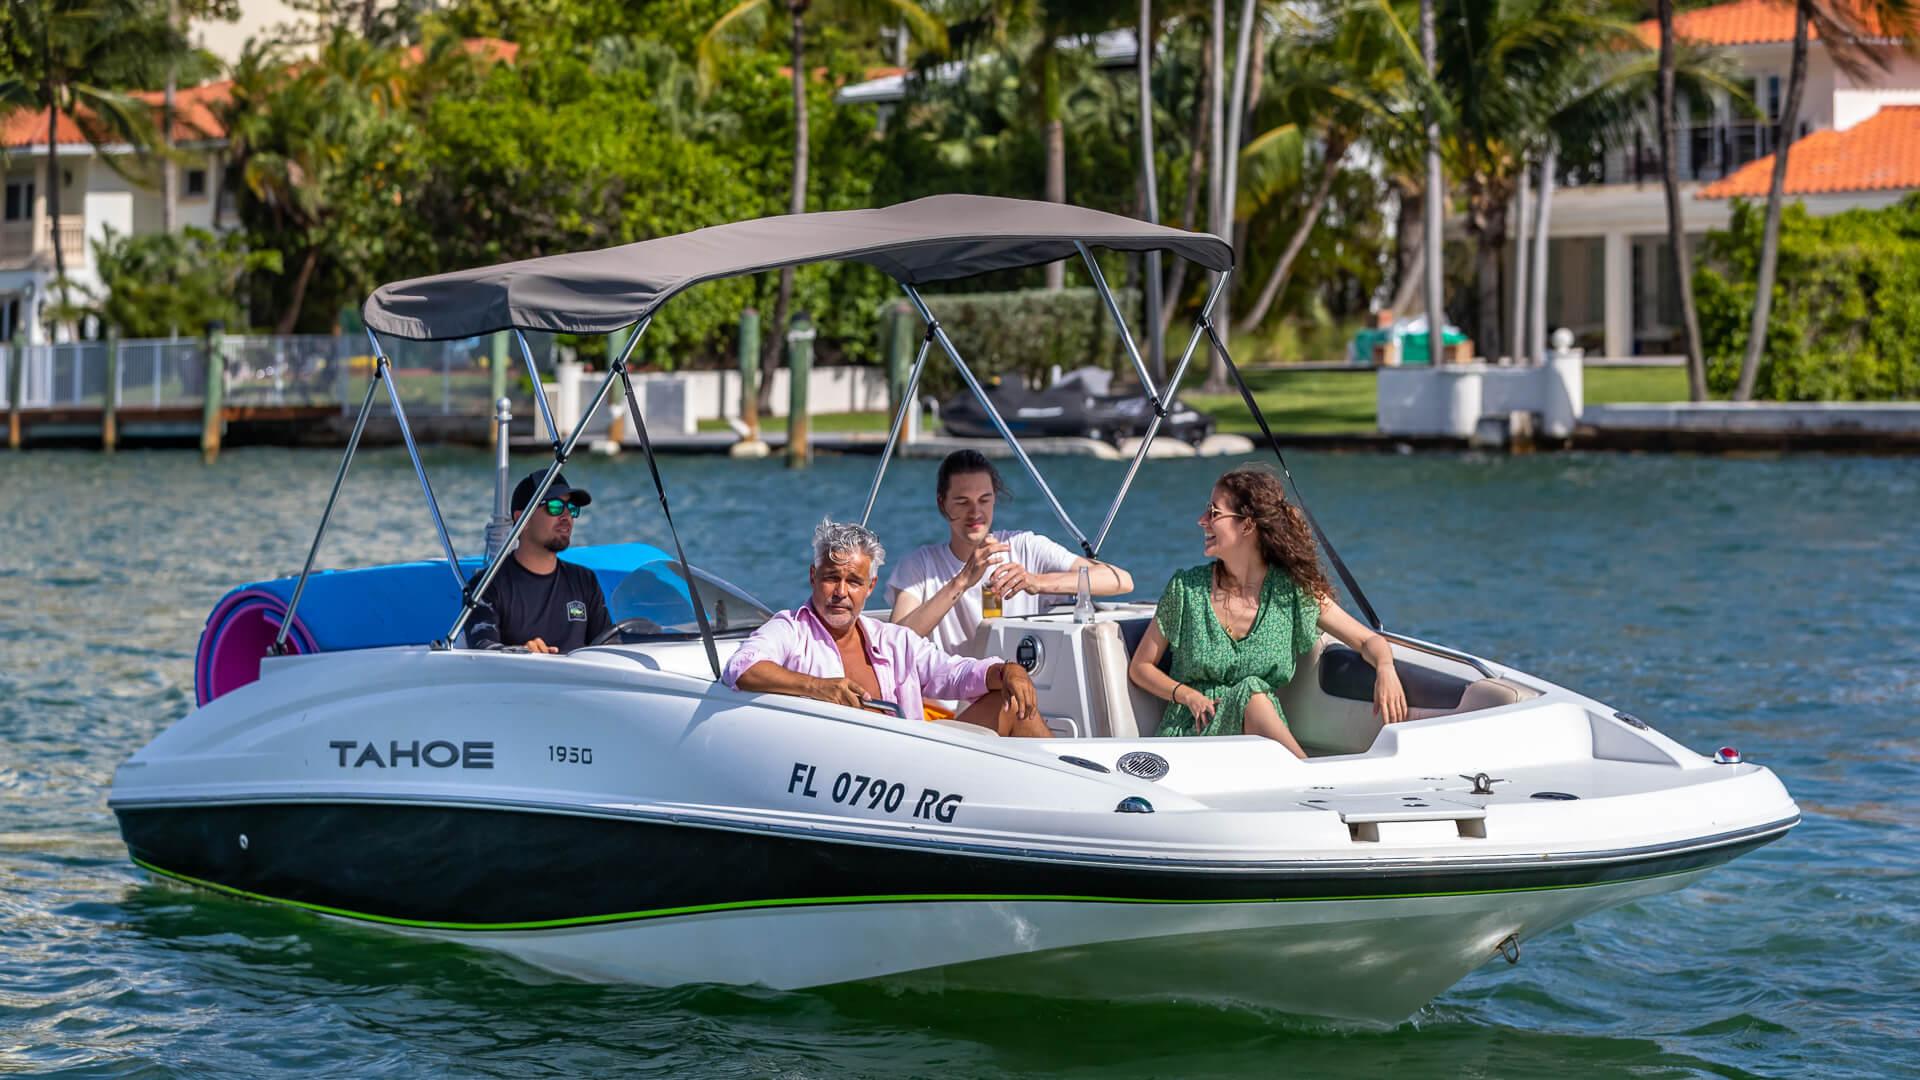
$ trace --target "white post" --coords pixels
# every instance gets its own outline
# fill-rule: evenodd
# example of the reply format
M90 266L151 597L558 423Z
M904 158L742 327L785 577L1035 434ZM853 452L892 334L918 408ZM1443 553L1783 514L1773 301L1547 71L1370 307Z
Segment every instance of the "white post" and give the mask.
M1604 335L1603 348L1606 356L1615 358L1631 356L1633 349L1632 270L1632 243L1630 235L1623 231L1605 233L1603 258L1604 276L1603 304L1604 308Z
M1540 374L1543 381L1543 391L1541 403L1541 433L1549 438L1565 440L1572 435L1584 409L1583 373L1584 351L1573 347L1574 337L1569 329L1561 327L1552 334L1552 350Z
M1512 316L1510 322L1510 335L1507 345L1507 356L1514 362L1519 362L1529 339L1527 332L1529 264L1529 220L1531 213L1528 169L1523 165L1518 177L1513 228L1515 238L1512 289Z
M1554 188L1555 150L1550 144L1545 150L1540 167L1540 178L1532 272L1531 314L1529 320L1531 362L1541 364L1546 362L1547 330L1546 295L1548 286L1550 213Z

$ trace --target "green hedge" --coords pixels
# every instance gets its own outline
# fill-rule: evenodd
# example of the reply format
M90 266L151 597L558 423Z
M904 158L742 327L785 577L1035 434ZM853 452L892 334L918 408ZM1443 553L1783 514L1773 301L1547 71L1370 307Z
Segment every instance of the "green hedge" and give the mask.
M1120 364L1131 370L1110 315L1093 287L1078 287L1052 291L1043 289L927 296L927 302L974 373L982 379L1020 377L1033 386L1044 386L1054 365L1065 371L1088 365L1110 367ZM922 380L924 393L944 397L962 386L950 362L938 355L930 358ZM1141 330L1139 291L1119 288L1114 295L1138 343ZM918 320L911 321L916 334L920 332Z
M1756 389L1757 399L1785 401L1879 400L1920 397L1920 196L1911 196L1893 207L1813 217L1798 203L1783 211L1777 283ZM1721 395L1733 390L1748 336L1764 217L1764 204L1735 202L1728 230L1708 233L1695 283L1711 388Z

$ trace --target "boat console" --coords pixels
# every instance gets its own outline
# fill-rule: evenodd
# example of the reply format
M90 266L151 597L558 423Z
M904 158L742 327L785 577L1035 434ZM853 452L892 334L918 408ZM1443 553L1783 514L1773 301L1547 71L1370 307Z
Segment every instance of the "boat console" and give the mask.
M1076 623L1067 609L1033 617L993 619L984 624L969 653L1016 662L1028 670L1036 688L1039 707L1051 730L1060 737L1152 737L1166 704L1133 684L1128 674L1130 659L1153 615L1152 604L1105 605L1090 623ZM1325 635L1297 665L1294 678L1278 692L1280 707L1311 756L1365 753L1382 727L1373 710L1373 669L1358 653ZM1508 677L1483 673L1468 663L1396 643L1396 662L1414 719L1490 709L1540 696L1540 691Z

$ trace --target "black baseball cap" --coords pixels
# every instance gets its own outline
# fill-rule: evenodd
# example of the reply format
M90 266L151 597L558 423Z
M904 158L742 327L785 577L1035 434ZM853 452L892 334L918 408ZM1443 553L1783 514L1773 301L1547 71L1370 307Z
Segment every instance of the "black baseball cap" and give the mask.
M556 474L541 501L552 499L563 499L576 506L584 508L591 503L592 497L586 489L570 487L562 474ZM510 509L513 514L518 514L534 501L534 494L536 486L545 474L545 470L541 469L527 475L516 486L511 498Z

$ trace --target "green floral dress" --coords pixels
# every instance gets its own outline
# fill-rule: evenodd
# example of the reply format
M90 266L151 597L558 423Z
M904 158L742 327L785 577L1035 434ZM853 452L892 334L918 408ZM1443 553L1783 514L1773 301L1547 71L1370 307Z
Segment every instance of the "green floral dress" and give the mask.
M1259 607L1249 634L1238 642L1229 637L1211 606L1213 563L1178 571L1170 580L1157 606L1156 623L1169 644L1170 676L1216 701L1215 715L1204 731L1196 732L1194 715L1186 706L1169 702L1157 736L1243 735L1246 709L1252 694L1269 694L1292 679L1297 658L1310 650L1318 637L1319 602L1294 582L1282 569L1270 567L1262 585Z

